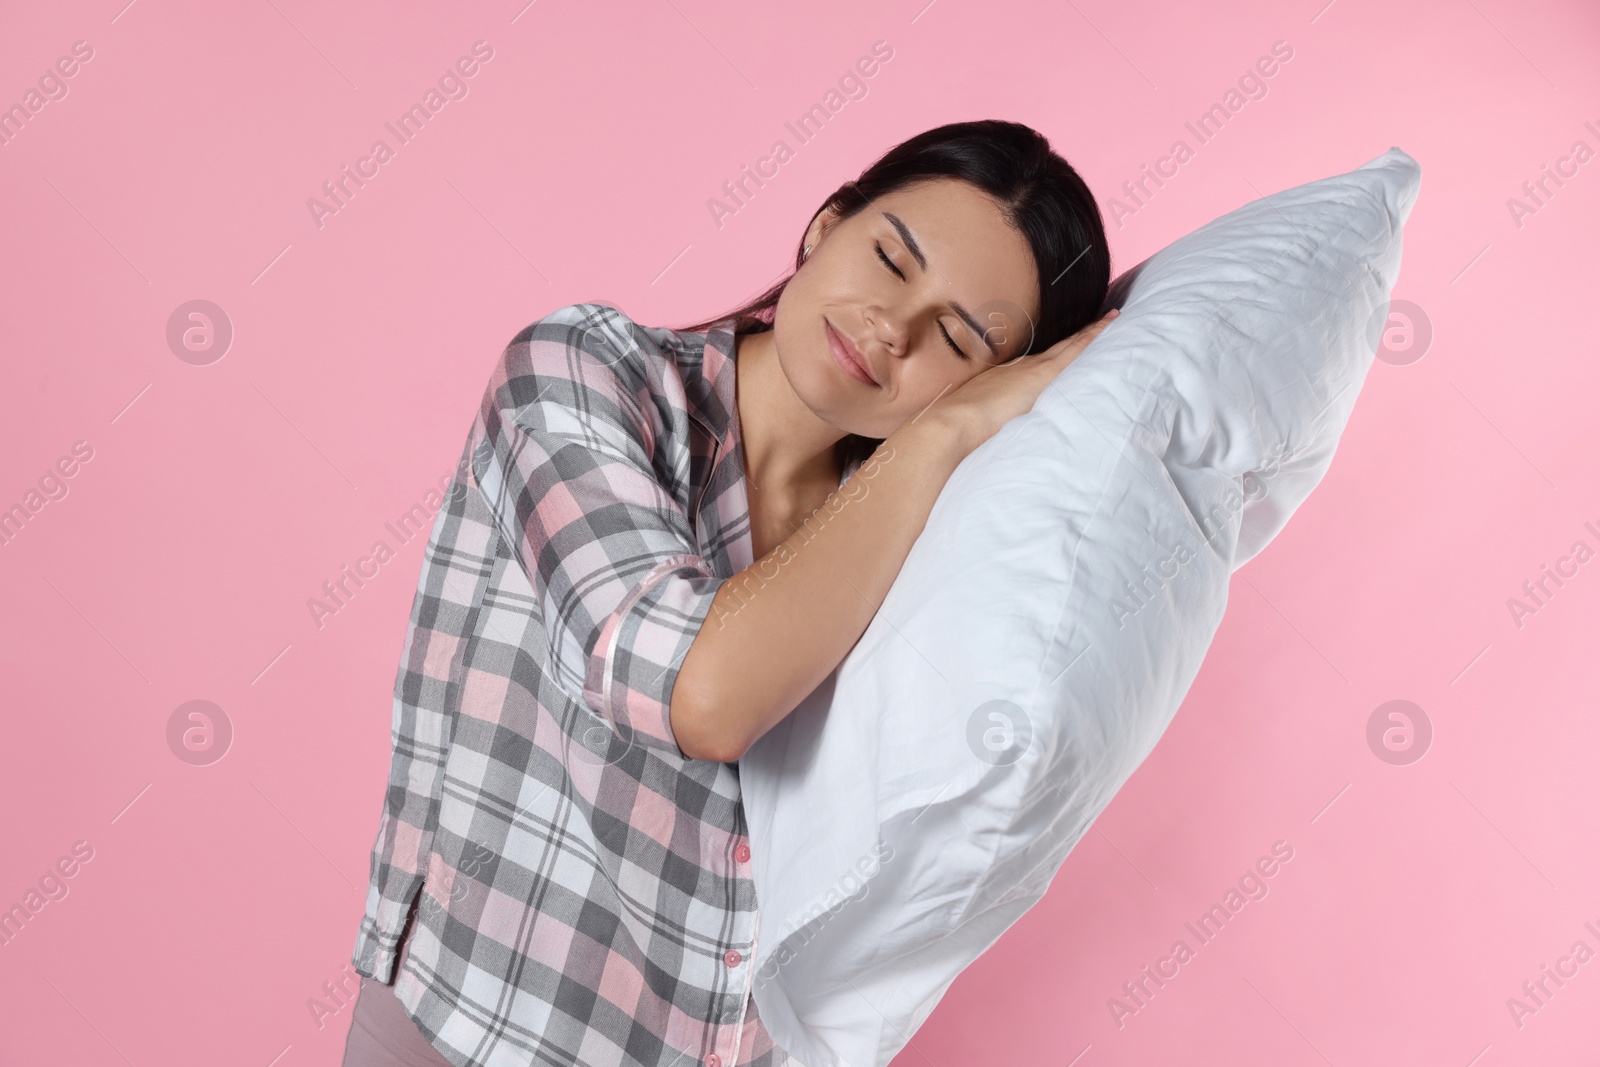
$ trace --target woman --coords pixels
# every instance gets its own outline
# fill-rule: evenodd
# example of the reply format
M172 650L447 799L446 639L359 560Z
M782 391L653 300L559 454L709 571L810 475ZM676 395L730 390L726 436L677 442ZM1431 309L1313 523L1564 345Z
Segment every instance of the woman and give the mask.
M826 200L805 232L792 276L735 314L678 330L644 327L602 304L565 307L523 330L497 364L427 549L395 691L394 758L353 965L363 976L344 1063L385 1064L773 1067L797 1063L772 1043L749 992L762 943L736 760L837 667L873 618L955 465L1033 401L1110 319L1094 320L1108 289L1109 257L1098 207L1078 174L1027 126L986 120L940 127L904 142Z

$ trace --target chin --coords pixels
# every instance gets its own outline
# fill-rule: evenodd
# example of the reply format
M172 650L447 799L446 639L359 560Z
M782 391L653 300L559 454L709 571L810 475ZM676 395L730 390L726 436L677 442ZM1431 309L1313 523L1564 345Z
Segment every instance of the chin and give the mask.
M819 350L808 352L803 366L797 367L790 377L791 384L798 396L814 414L835 427L850 432L849 425L859 418L859 398L852 396L852 383L841 378L841 373L834 363L832 355L824 343Z
M836 364L828 343L826 319L821 312L801 312L797 309L785 308L781 298L774 326L774 341L779 364L795 394L810 411L823 421L845 433L875 438L887 437L887 433L874 424L882 421L885 413L872 410L869 388L849 378ZM798 330L794 329L798 321L806 323Z
M835 423L847 401L847 382L841 381L827 344L822 318L818 316L813 320L818 324L814 336L795 336L793 330L775 329L775 343L779 365L796 395L811 411L831 424Z

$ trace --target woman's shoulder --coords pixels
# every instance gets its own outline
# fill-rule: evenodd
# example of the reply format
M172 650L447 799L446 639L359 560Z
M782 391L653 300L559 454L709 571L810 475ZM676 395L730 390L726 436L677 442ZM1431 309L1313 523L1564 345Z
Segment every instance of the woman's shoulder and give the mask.
M560 306L522 329L505 348L489 387L490 401L521 423L531 405L571 407L614 417L626 412L632 421L653 418L646 412L663 404L673 408L690 408L699 392L693 381L700 377L700 363L706 337L642 324L620 309L605 303L588 302Z
M624 311L612 305L596 302L586 302L562 306L529 324L510 341L511 346L541 341L550 342L601 355L613 350L619 358L644 340L658 347L674 335L673 331L640 324Z
M640 385L659 379L662 374L700 375L706 347L714 347L724 358L732 358L734 351L733 321L721 322L708 331L697 332L643 324L613 304L588 302L562 306L526 326L507 345L506 360L527 361L533 348L543 349L536 362L548 366L552 360L596 365ZM571 361L569 353L577 353L586 358Z

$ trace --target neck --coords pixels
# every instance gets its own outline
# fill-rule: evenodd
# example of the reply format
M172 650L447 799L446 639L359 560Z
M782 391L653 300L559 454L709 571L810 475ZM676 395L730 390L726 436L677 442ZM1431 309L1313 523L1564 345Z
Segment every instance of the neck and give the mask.
M842 473L834 458L834 447L846 434L818 417L797 397L778 360L773 332L769 331L736 337L736 394L747 482L773 502L805 493L806 487L822 483L833 489Z

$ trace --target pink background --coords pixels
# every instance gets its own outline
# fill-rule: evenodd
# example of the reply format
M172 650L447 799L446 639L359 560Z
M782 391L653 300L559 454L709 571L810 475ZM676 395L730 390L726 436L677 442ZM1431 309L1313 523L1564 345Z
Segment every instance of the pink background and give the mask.
M520 327L565 303L607 298L647 324L676 325L729 308L779 276L819 199L901 138L948 121L1002 116L1039 127L1101 196L1118 271L1248 199L1356 167L1398 144L1424 171L1395 297L1418 305L1435 335L1420 361L1375 364L1329 476L1274 544L1237 575L1229 611L1199 680L1164 740L1069 858L1043 901L957 981L897 1064L1591 1064L1600 1038L1600 957L1517 1023L1506 1003L1581 940L1600 952L1600 790L1595 772L1600 563L1589 562L1519 628L1506 602L1600 523L1594 311L1600 160L1590 161L1520 226L1506 203L1581 140L1600 150L1600 9L1581 0L1168 5L1140 2L757 5L699 1L383 4L107 2L17 5L0 40L0 105L19 100L80 39L94 55L1 151L0 509L19 503L80 440L94 455L0 552L5 675L0 908L10 908L81 840L94 854L0 954L0 1063L336 1065L350 1011L316 1022L307 1003L346 968L356 932L389 755L391 689L425 537L400 544L384 529L451 471L494 358ZM1107 1002L1158 958L1277 840L1295 851L1256 900L1120 1028ZM370 145L479 39L494 51L455 99L319 229L305 203ZM179 360L165 339L169 315L193 298L220 304L235 332L227 354L204 367ZM235 731L225 758L206 767L179 761L165 733L175 708L197 698L220 705ZM1425 757L1402 767L1378 759L1365 733L1374 708L1401 697L1420 705L1434 729ZM1281 39L1294 54L1209 145L1183 129ZM808 145L784 130L880 39L894 55ZM319 629L306 602L382 537L399 554ZM796 156L719 228L706 202L782 137ZM1184 136L1197 154L1119 228L1109 199Z

